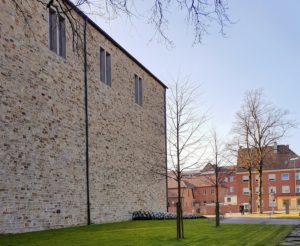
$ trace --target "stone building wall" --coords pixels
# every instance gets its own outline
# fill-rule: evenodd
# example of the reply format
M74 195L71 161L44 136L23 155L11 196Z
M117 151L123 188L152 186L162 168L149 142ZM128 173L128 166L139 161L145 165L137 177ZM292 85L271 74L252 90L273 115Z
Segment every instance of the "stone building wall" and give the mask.
M23 6L28 13L28 24L16 10L10 0L0 0L0 165L0 233L13 233L87 224L86 175L84 77L83 57L75 54L72 50L72 35L67 21L67 55L66 60L48 49L48 36L49 27L48 20L48 9L33 0L30 5ZM155 173L163 173L165 166L165 138L164 99L165 87L153 76L106 36L89 23L87 27L87 48L88 76L90 192L91 223L100 223L125 220L130 219L132 211L139 209L166 210L166 184L165 177ZM110 52L112 59L112 86L110 87L100 81L100 46ZM134 103L134 73L143 78L143 107ZM83 18L74 12L75 17L83 23Z

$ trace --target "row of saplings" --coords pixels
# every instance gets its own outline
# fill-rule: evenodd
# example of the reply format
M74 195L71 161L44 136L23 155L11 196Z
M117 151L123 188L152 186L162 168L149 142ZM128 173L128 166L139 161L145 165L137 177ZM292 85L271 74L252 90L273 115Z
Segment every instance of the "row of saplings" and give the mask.
M144 210L140 210L133 212L132 217L133 220L161 220L176 219L176 213L166 212L155 212ZM184 213L183 215L183 219L193 219L206 218L203 216L198 214L194 214Z

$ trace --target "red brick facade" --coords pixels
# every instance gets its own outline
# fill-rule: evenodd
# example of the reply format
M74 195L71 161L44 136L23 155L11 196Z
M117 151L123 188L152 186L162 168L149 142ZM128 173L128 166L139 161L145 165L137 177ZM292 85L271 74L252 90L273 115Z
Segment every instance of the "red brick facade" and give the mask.
M272 211L273 207L275 211L285 209L283 202L284 203L288 202L290 206L290 209L295 209L295 199L298 199L298 205L300 205L300 168L295 169L267 170L263 171L262 181L263 183L262 188L263 210L266 211ZM248 172L240 172L236 174L238 184L237 188L237 192L238 204L245 204L247 208L249 205L249 193L247 194L249 181L243 181L243 177L248 177ZM252 184L253 200L252 205L253 211L257 211L258 197L258 184L257 179L258 173L254 172L252 175ZM298 180L296 180L296 175L298 175ZM295 191L297 186L298 192Z
M262 179L262 189L263 211L284 211L287 203L291 210L300 210L300 160L299 156L289 149L289 145L276 145L276 149L272 148L265 160ZM227 167L227 171L222 173L223 177L219 182L219 200L221 213L239 212L239 206L244 205L245 211L249 210L251 204L253 212L258 211L258 172L254 168L252 171L252 193L253 195L252 204L249 203L249 174L237 160L237 166L231 166L229 169L234 170L229 172ZM189 189L192 193L194 197L185 197L187 193L183 192L184 200L188 199L188 203L194 206L183 206L185 212L192 212L204 214L215 214L215 203L216 199L215 192L215 184L213 172L203 171L208 165L200 172L191 174L184 179L185 189ZM173 198L169 197L169 204ZM175 212L176 201L173 209Z

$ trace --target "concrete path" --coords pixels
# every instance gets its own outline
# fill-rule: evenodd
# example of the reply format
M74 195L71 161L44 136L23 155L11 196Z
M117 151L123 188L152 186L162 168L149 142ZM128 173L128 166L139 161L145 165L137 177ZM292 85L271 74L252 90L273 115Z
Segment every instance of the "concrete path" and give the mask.
M222 221L221 223L238 224L274 224L299 225L300 223L300 219L283 219L265 218L258 218L240 217L225 217Z
M300 245L300 225L297 225L293 231L286 237L284 241L279 244L279 246L289 246Z

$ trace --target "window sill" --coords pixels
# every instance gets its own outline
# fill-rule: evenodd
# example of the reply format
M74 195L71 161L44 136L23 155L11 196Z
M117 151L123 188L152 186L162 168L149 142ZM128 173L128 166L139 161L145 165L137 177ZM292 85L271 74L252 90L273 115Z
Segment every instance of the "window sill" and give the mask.
M54 51L49 48L49 49L51 52L52 53L56 55L56 57L62 58L65 62L67 61L67 57L62 56L58 54L58 53Z

